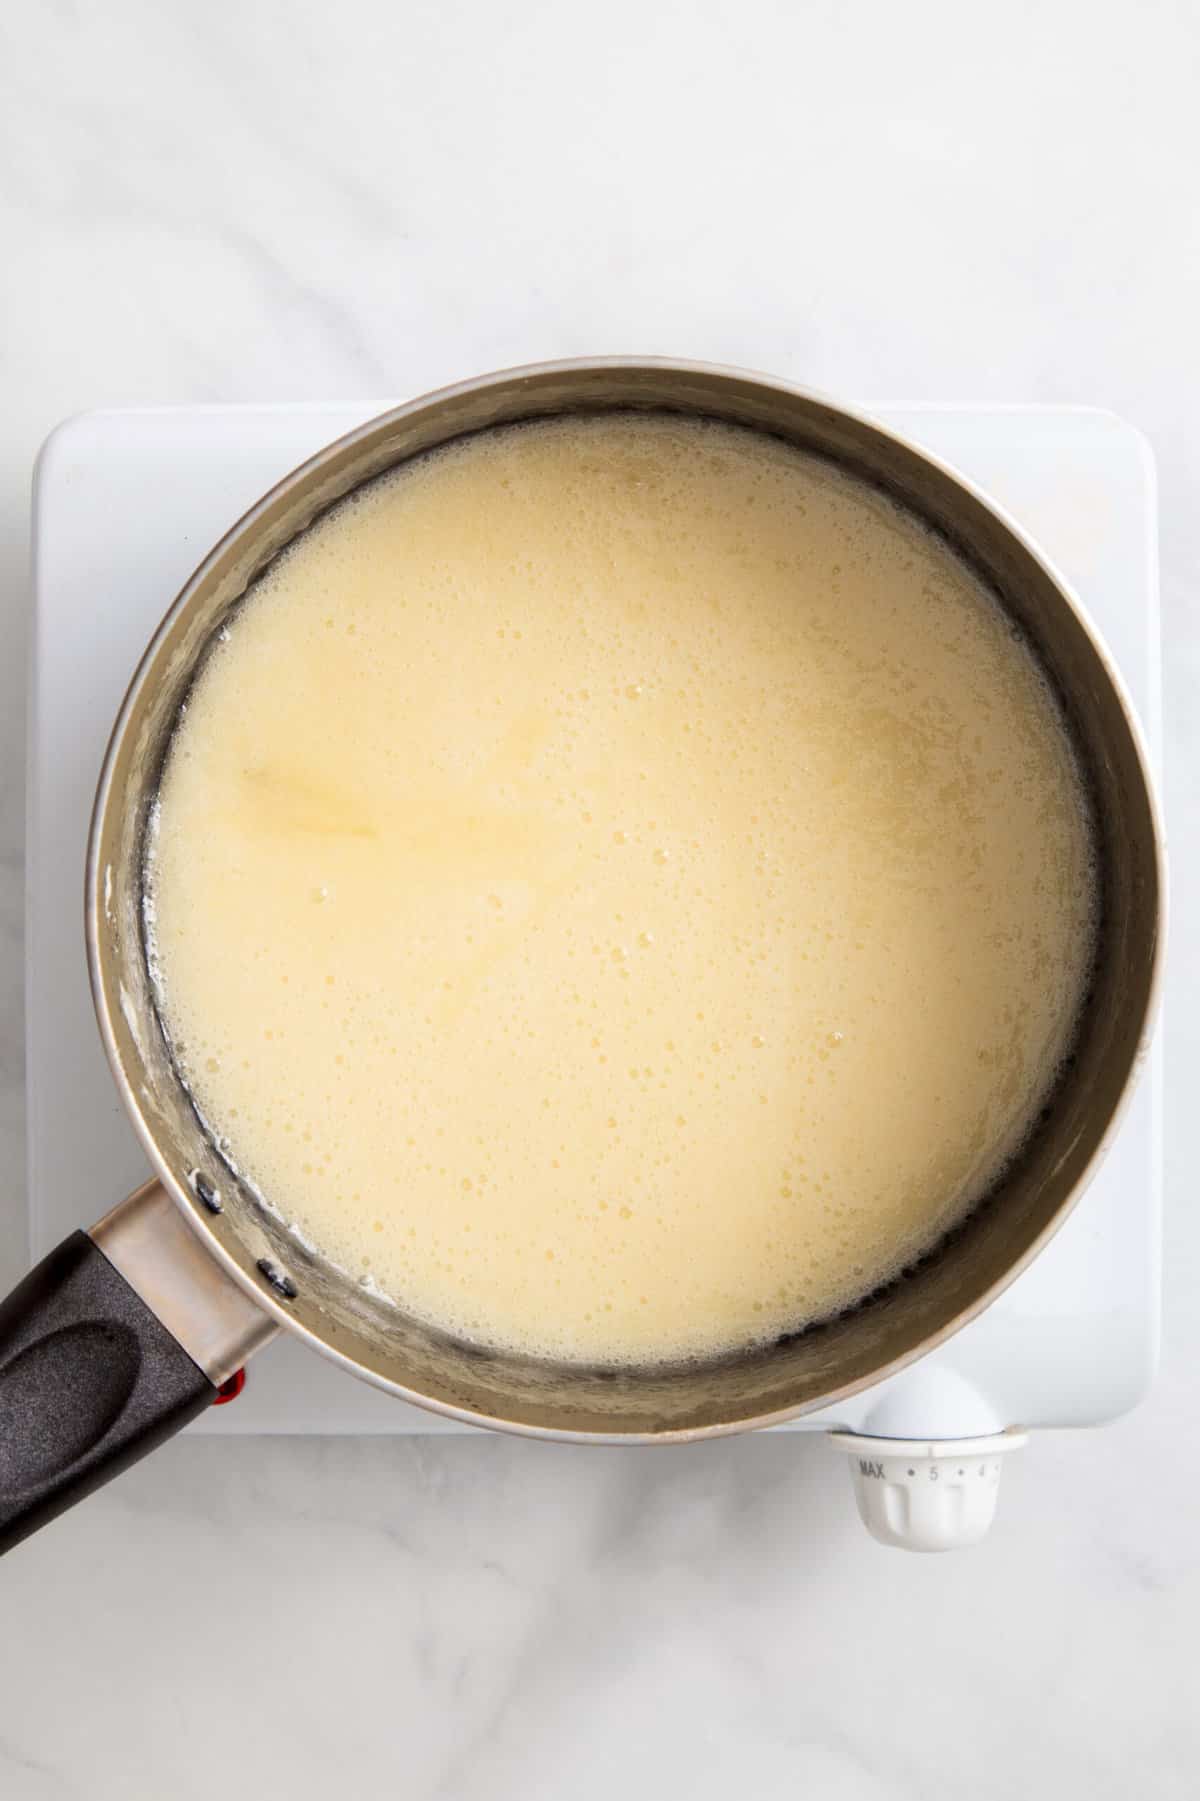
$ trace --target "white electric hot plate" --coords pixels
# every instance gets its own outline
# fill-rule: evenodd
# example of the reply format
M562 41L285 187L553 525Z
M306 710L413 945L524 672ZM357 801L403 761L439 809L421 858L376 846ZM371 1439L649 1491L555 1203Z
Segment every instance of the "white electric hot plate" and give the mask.
M34 489L35 610L30 682L27 919L28 1206L31 1253L36 1258L144 1179L147 1165L111 1083L92 1014L81 921L84 854L95 781L112 721L141 649L179 588L212 543L275 481L325 443L385 409L384 405L197 407L96 412L65 422L40 455ZM874 1531L897 1542L948 1533L944 1517L922 1528L918 1478L943 1498L974 1475L990 1490L999 1462L983 1463L990 1437L1008 1428L1099 1424L1133 1407L1151 1382L1159 1335L1161 1155L1159 1054L1155 1049L1112 1150L1070 1220L1040 1257L985 1314L903 1375L786 1429L832 1428L914 1442L892 1462L852 1445L860 1504ZM1144 439L1116 416L1084 408L884 409L881 419L963 471L1038 541L1079 593L1121 668L1159 764L1160 685L1154 468ZM190 1430L244 1433L446 1432L470 1429L389 1398L285 1338L254 1363L237 1404L211 1409ZM981 1508L958 1506L960 1539ZM955 1442L976 1439L974 1459Z

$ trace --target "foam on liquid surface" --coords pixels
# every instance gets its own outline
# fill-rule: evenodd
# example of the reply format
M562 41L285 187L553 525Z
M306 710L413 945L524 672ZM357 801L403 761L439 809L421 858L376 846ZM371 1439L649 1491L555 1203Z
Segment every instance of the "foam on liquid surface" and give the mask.
M418 1315L472 1339L545 1356L630 1363L707 1354L774 1336L848 1305L933 1243L967 1211L1024 1133L1066 1051L1090 961L1094 922L1090 841L1076 768L1049 695L1002 613L940 544L880 497L774 441L714 424L626 414L488 432L365 488L310 529L255 588L194 688L165 769L150 873L154 943L163 1016L199 1108L264 1196L333 1261Z

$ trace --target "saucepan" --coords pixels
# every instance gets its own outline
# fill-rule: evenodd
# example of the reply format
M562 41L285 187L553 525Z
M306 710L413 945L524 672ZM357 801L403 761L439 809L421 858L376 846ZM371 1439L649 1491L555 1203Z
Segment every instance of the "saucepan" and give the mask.
M540 365L471 380L390 411L332 444L279 483L213 548L171 606L130 681L99 778L86 865L86 935L92 993L112 1076L154 1176L92 1227L65 1240L0 1304L0 1549L6 1549L189 1422L278 1330L288 1331L353 1374L407 1401L479 1426L575 1441L650 1444L759 1428L829 1404L900 1370L975 1317L1035 1257L1074 1205L1112 1136L1151 1032L1163 946L1163 845L1144 748L1120 679L1077 598L1020 529L952 470L874 421L779 380L684 361L598 359ZM447 440L519 420L611 409L662 409L747 425L827 458L901 502L953 546L995 593L1035 652L1059 696L1094 798L1103 914L1095 967L1072 1056L1023 1151L987 1198L938 1249L850 1311L742 1355L641 1371L548 1363L464 1343L408 1316L318 1257L240 1178L205 1131L169 1057L148 971L143 911L144 843L166 749L203 653L264 567L321 513L362 482Z

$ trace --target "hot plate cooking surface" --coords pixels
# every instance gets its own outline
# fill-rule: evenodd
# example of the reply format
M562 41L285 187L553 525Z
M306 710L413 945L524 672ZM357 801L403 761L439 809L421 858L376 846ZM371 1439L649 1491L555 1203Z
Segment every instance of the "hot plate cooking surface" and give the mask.
M95 1027L87 981L81 906L84 853L94 785L113 718L142 647L178 589L210 546L264 490L316 449L392 404L143 409L86 414L57 428L39 459L34 496L35 612L31 666L27 889L27 1038L30 1246L36 1258L79 1225L88 1225L147 1175L145 1160L115 1095ZM1005 1425L1085 1425L1112 1418L1139 1400L1152 1375L1158 1340L1161 1159L1159 1054L1156 1050L1106 1164L1055 1241L987 1313L890 1385L897 1402L932 1406L929 1436L981 1434ZM1117 659L1158 759L1160 694L1154 476L1146 444L1132 428L1105 412L1061 408L875 409L883 420L963 471L1038 540L1079 592ZM297 1343L280 1342L253 1365L238 1404L210 1410L192 1429L219 1432L441 1432L468 1429L405 1405L347 1376ZM878 1388L795 1427L860 1426L881 1397Z

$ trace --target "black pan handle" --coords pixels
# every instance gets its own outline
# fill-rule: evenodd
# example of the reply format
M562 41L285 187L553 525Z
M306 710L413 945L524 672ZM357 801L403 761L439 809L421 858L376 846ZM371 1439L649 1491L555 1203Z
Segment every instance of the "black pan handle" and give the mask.
M0 1554L177 1432L215 1399L217 1389L85 1233L73 1233L28 1274L0 1308Z
M0 1555L164 1442L214 1401L221 1381L275 1331L274 1322L223 1275L157 1183L150 1183L90 1234L76 1231L46 1257L0 1305ZM143 1296L156 1299L156 1288L170 1297L169 1315L189 1341L194 1357Z

